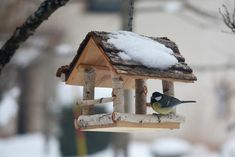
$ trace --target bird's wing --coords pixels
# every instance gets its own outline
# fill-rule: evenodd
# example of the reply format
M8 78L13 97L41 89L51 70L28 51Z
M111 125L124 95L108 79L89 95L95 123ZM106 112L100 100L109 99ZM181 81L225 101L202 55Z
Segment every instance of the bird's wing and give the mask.
M162 108L173 107L181 103L181 101L176 98L170 96L164 95L164 99L162 99L161 106Z

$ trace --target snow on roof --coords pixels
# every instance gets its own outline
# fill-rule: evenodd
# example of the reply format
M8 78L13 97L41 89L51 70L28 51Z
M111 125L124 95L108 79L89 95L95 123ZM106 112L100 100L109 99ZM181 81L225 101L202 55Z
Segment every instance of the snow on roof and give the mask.
M102 60L101 56L102 57L107 57L106 60L111 66L113 71L120 75L127 75L131 77L134 76L137 78L141 78L166 79L177 81L189 82L193 82L197 80L193 73L192 69L188 66L175 43L166 37L148 37L140 35L130 32L121 31L113 32L106 32L92 31L87 34L85 38L80 45L76 55L73 59L70 65L63 66L58 69L56 75L58 78L65 74L65 80L68 84L77 85L82 85L82 81L78 82L79 78L79 75L73 76L72 72L76 70L73 74L80 72L76 71L79 58L81 63L90 64L95 66L99 66L100 62L96 62L88 57L93 58L92 53L88 53L87 57L80 58L82 53L92 52L97 53L89 47L95 44L100 51L104 55L100 55L98 59ZM110 85L100 83L98 87L110 87ZM85 51L86 47L89 51ZM72 76L74 78L71 80Z
M11 89L5 93L4 94L2 100L0 102L0 126L3 126L7 124L12 117L16 116L16 115L18 111L18 105L16 99L20 94L20 91L18 87L15 87Z
M174 53L171 49L166 47L165 45L146 37L137 34L132 32L122 31L116 31L118 32L113 32L109 34L109 39L107 42L114 45L117 49L119 49L124 52L119 52L119 56L124 60L129 60L131 59L144 65L151 68L166 69L178 63L178 61L173 54Z

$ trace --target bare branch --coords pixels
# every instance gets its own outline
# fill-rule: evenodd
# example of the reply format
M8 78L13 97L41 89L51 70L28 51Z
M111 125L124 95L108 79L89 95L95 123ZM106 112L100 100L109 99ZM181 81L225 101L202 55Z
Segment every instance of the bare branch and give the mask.
M8 41L4 44L0 50L0 74L4 67L10 60L14 54L16 50L20 47L21 44L27 40L30 36L34 34L35 30L46 20L48 19L51 14L59 8L65 5L69 0L45 0L33 14L27 18L25 22L19 27L17 27L15 31Z
M229 13L227 6L224 5L224 3L220 9L219 7L219 12L222 17L225 24L228 28L230 28L233 33L235 33L235 7L234 5L233 13ZM234 4L235 6L235 2L234 0Z
M134 7L134 0L130 0L129 3L129 13L128 26L128 31L132 31L133 29L133 21Z
M233 24L235 21L235 6L234 7L233 12ZM234 6L235 5L235 1L235 0L234 0Z

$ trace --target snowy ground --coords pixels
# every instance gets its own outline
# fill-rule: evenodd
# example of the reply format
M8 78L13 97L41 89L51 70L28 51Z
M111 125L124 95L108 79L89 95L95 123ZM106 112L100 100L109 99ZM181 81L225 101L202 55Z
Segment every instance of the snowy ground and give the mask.
M200 145L192 145L187 142L183 140L172 138L166 138L168 139L162 138L164 139L157 140L153 142L147 142L149 143L143 142L131 142L128 147L129 153L129 157L219 157L219 153L210 151L206 146ZM111 148L107 149L91 156L89 157L111 157L113 156L113 152ZM233 156L225 156L227 157L235 157ZM121 154L120 157L122 157ZM225 157L224 156L220 156L223 157Z
M131 142L128 147L129 153L129 157L154 157L156 154L167 157L167 156L171 156L174 154L179 154L176 156L187 157L235 157L235 138L227 141L221 149L221 152L213 152L209 150L206 146L200 145L193 145L188 142L181 139L173 138L163 138L150 142ZM16 136L11 138L5 139L0 139L0 157L57 157L61 156L59 148L59 142L54 138L50 138L46 143L44 136L41 134L29 134L22 136ZM107 149L92 155L89 157L113 157L113 151L111 147L108 147ZM119 156L122 157L122 155Z
M57 140L54 138L50 138L47 143L45 139L42 134L34 134L30 135L18 136L6 139L0 139L0 157L60 157L59 145Z
M128 147L129 153L129 157L152 157L157 154L163 156L171 156L177 154L179 155L177 156L188 157L235 157L235 138L228 140L230 141L225 142L223 146L221 146L221 152L213 152L209 150L206 146L200 145L192 145L188 142L181 139L171 138L164 138L162 139L158 139L152 142L131 142ZM46 143L44 136L41 134L30 134L22 136L17 136L10 138L4 139L0 139L0 157L56 157L60 157L59 142L54 138L50 138ZM4 104L12 103L12 106L17 106L15 101L20 92L17 88L13 88L7 92L0 103L0 125L5 124L12 114L13 116L18 109L12 109L8 106L4 108ZM60 103L65 104L75 104L71 102L76 100L75 96L78 96L82 92L82 88L71 88L71 86L65 86L59 83L58 87L60 92L56 94L61 98ZM95 154L91 155L91 157L113 157L113 151L111 147L107 149L102 151ZM97 88L96 98L99 98L103 96L107 96L111 95L111 89L103 89ZM109 107L109 110L112 110L112 105L105 105ZM13 111L8 113L4 109L11 111ZM74 91L77 91L75 95L73 95ZM68 97L68 95L73 97Z
M20 94L20 91L18 87L15 87L9 90L4 93L0 102L0 127L3 126L7 125L11 118L15 117L18 111L18 107L17 100L16 100Z

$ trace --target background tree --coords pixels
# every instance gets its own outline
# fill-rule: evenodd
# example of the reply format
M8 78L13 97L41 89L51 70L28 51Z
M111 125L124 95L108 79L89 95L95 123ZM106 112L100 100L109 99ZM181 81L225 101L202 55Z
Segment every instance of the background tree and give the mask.
M9 62L12 57L17 49L18 49L22 42L25 42L30 36L34 34L35 30L46 20L47 20L52 13L62 6L63 6L70 0L45 0L45 1L41 3L38 9L31 15L27 18L25 22L21 26L16 28L15 32L13 34L2 47L0 50L0 73L5 65Z
M235 0L234 3L234 8L232 12L229 12L228 8L224 3L220 9L219 7L219 12L222 17L225 24L234 34L235 32Z

